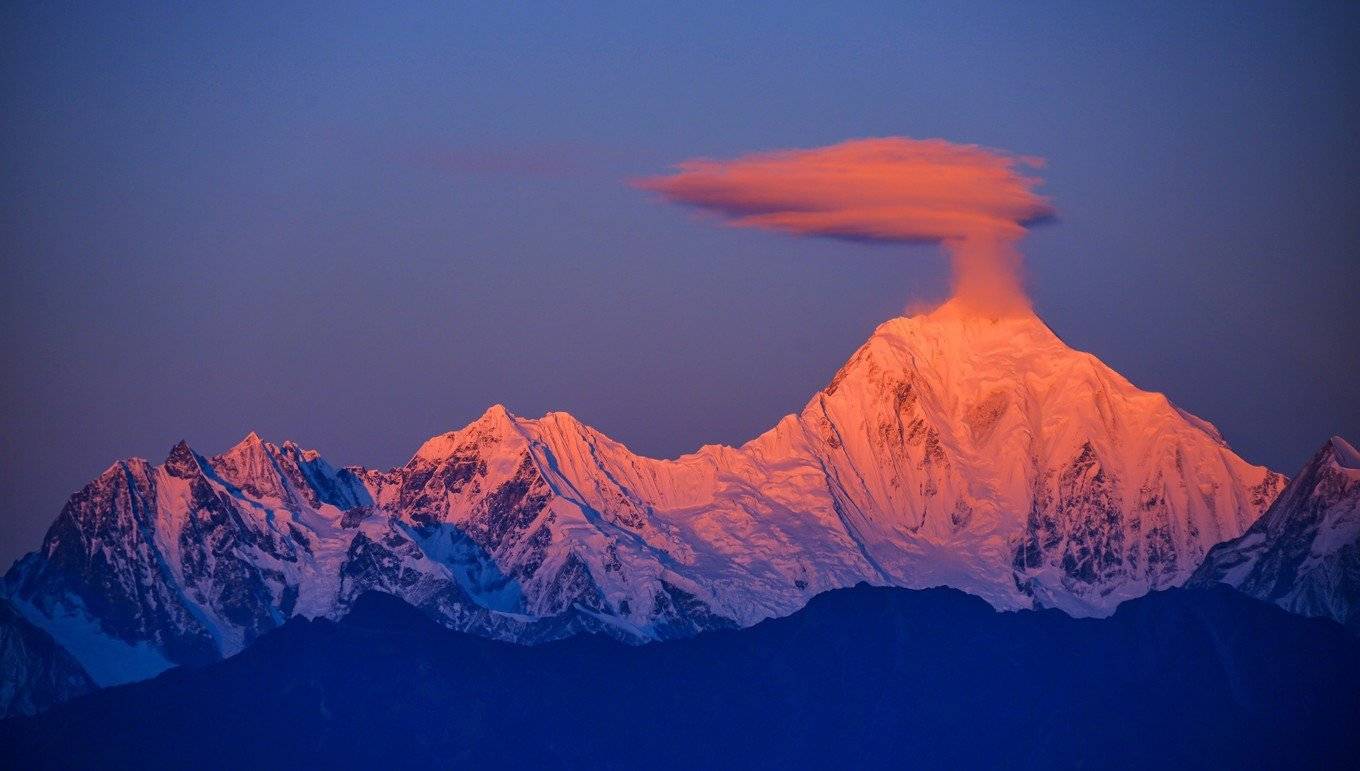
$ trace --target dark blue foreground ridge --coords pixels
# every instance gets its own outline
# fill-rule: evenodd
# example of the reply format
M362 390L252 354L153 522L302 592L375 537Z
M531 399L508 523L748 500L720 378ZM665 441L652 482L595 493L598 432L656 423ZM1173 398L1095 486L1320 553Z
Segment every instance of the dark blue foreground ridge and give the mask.
M450 631L395 597L370 592L357 599L349 616L336 621L292 619L236 657L204 666L178 668L148 682L106 689L32 717L0 722L0 766L19 768L429 767L463 766L608 768L759 767L1010 767L1015 768L1344 767L1360 748L1360 644L1333 621L1302 618L1224 587L1159 592L1125 604L1108 620L1074 619L1055 611L996 612L980 599L947 588L918 591L862 586L821 594L796 614L745 629L708 632L691 639L632 646L594 635L529 647Z

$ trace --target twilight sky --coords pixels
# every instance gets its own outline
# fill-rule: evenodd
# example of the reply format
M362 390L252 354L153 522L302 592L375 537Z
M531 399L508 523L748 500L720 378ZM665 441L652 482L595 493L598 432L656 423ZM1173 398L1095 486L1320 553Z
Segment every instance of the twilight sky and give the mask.
M444 7L241 4L225 9L11 2L0 11L0 348L4 353L0 420L0 563L35 547L67 496L121 456L161 459L178 438L211 455L252 431L318 448L335 464L400 465L427 436L464 425L496 401L525 416L562 408L647 455L674 456L709 442L741 443L803 405L880 321L947 292L948 262L940 246L854 243L719 226L628 184L684 161L890 135L974 143L1047 159L1041 190L1058 214L1022 241L1033 306L1065 340L1215 424L1243 457L1290 474L1332 433L1360 440L1360 322L1360 45L1360 7L1353 4L1000 4L960 10L953 4L811 4L764 11L729 3L640 10L632 3L506 10L493 2Z

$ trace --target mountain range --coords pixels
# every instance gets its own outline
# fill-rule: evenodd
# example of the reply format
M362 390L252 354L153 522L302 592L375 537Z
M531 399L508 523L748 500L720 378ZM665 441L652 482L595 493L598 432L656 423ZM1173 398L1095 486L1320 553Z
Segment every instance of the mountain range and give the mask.
M701 631L741 628L798 611L815 595L863 583L918 589L946 585L979 597L998 610L1053 608L1074 616L1107 616L1127 600L1196 580L1233 583L1272 601L1291 596L1295 573L1277 575L1269 591L1212 565L1277 564L1257 555L1260 543L1304 537L1282 524L1255 538L1266 518L1292 522L1303 493L1286 492L1263 519L1287 480L1234 454L1211 424L1136 386L1089 354L1071 349L1034 314L986 317L948 303L929 313L884 322L804 408L740 447L710 445L671 461L643 457L563 412L526 420L496 405L469 426L428 439L403 466L388 470L336 466L288 441L278 446L253 434L224 453L207 457L181 441L159 465L137 458L118 462L69 499L37 550L18 561L4 577L5 639L26 641L5 647L10 711L27 711L102 686L145 679L175 665L201 665L239 652L292 618L339 619L368 591L395 595L447 628L505 641L539 643L587 633L633 643L689 637ZM1310 588L1284 606L1347 620L1336 608L1354 608L1356 532L1328 528L1349 550L1334 562L1307 562L1308 575L1344 577L1326 603Z

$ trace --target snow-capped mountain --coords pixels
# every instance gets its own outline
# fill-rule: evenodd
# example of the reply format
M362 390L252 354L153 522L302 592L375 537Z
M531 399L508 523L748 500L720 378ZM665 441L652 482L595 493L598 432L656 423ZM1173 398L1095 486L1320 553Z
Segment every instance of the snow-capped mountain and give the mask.
M77 661L44 631L30 623L7 601L0 599L0 679L0 716L15 714L34 714L61 702L94 690L96 686Z
M1122 600L1184 582L1213 544L1240 535L1274 499L1285 479L1234 455L1211 425L1178 409L1162 395L1139 390L1091 355L1071 349L1034 315L986 318L948 304L930 313L885 322L803 409L741 447L709 446L671 461L644 458L563 412L526 420L497 405L467 427L429 439L404 466L387 471L335 467L290 443L277 446L252 435L223 454L205 458L181 442L160 465L136 459L117 463L70 499L38 550L19 561L4 579L4 593L26 617L65 646L100 685L139 679L173 664L231 655L292 615L335 617L369 588L397 594L450 627L503 639L537 641L589 630L633 640L662 639L789 614L817 593L865 582L914 588L947 585L981 596L997 608L1057 607L1078 615L1106 615Z
M1196 585L1223 583L1301 615L1331 618L1360 634L1360 452L1340 437L1333 437L1312 457L1265 514L1241 536L1214 547L1191 579Z

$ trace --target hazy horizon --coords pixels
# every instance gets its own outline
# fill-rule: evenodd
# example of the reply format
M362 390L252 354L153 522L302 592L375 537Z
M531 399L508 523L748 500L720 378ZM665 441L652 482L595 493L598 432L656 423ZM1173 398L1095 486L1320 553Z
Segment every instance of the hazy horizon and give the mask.
M34 549L69 495L121 457L160 459L182 437L203 454L223 451L249 432L318 449L331 463L387 468L404 462L427 437L463 426L496 402L525 417L565 410L646 456L675 457L707 443L741 444L801 407L882 321L948 293L947 257L939 246L851 243L721 227L629 186L683 161L894 135L975 144L1046 159L1041 189L1058 214L1023 239L1027 281L1036 311L1068 343L1215 425L1243 458L1291 475L1332 434L1360 441L1355 300L1360 284L1358 94L1360 8L1345 4L1255 9L1158 4L1122 9L1069 6L791 8L777 16L714 14L718 6L623 14L601 9L277 9L265 3L213 10L12 5L0 12L4 126L3 328L6 371L0 463L0 563Z

